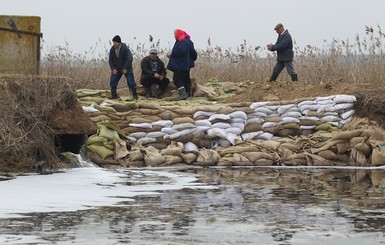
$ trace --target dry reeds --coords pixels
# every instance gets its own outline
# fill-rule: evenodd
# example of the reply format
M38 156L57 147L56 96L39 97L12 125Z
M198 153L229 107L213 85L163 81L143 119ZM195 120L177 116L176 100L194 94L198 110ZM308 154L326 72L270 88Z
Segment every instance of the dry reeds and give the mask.
M384 81L385 77L384 34L379 25L377 31L370 27L366 27L364 39L357 34L356 39L351 42L336 39L329 43L325 42L325 46L321 48L311 46L299 47L295 45L295 66L298 72L300 81L310 84L316 84L329 81L337 82L375 83ZM250 45L245 39L234 51L230 48L224 49L218 46L213 46L209 39L207 48L198 50L199 55L195 67L192 71L192 75L200 84L212 78L223 82L230 81L235 82L248 80L253 81L265 81L270 75L275 62L275 54L268 51L263 47ZM41 74L50 75L68 76L77 81L75 88L109 89L108 83L110 74L108 63L109 47L102 47L102 55L92 56L100 48L98 44L83 54L74 54L68 46L58 48L55 54L49 54L43 59L41 67ZM166 55L169 49L160 48L160 41L155 41L151 35L148 44L129 44L134 57L134 73L137 84L139 84L141 59L147 55L149 49L154 47L158 48L160 58L167 64L168 59ZM290 80L286 72L282 72L278 80ZM125 83L121 82L119 86L124 87ZM171 77L171 71L168 76Z

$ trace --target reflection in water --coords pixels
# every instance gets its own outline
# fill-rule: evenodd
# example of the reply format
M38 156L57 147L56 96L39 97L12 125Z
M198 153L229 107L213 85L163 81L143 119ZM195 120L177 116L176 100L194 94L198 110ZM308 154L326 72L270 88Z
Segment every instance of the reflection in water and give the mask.
M74 212L40 213L31 213L27 217L0 219L0 242L7 244L140 244L335 244L384 244L385 216L385 171L363 170L245 168L193 168L166 171L185 172L196 174L199 182L219 187L212 189L191 189L187 187L181 190L166 190L155 193L134 197L135 201L123 201L117 206L113 206ZM127 177L122 180L124 185L131 186L161 184L168 178L164 176L140 174L141 171L121 170Z

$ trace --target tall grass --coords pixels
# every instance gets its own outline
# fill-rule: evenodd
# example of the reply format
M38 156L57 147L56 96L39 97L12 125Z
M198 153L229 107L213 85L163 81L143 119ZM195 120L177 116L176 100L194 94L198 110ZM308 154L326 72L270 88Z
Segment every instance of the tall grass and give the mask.
M337 82L372 83L381 83L385 81L385 66L384 43L385 35L378 25L376 29L366 26L363 38L357 34L355 40L343 40L335 39L330 43L325 41L323 47L306 46L301 48L294 42L295 62L294 64L298 72L300 81L309 84L314 84L331 81ZM276 55L264 47L254 46L245 40L234 50L230 48L224 49L218 46L213 46L208 38L206 49L198 49L198 59L195 67L191 72L200 84L213 78L223 82L228 81L238 82L247 80L254 81L266 81L270 75L275 63ZM110 74L108 63L108 55L110 46L104 46L98 43L82 54L72 52L68 43L63 47L55 47L55 52L50 52L42 58L41 75L67 76L72 78L76 81L75 88L109 89L108 81ZM137 84L139 84L141 59L147 55L150 48L156 47L159 51L159 57L167 64L168 60L167 53L171 50L160 47L160 40L156 41L150 36L149 43L128 44L134 56L134 73ZM288 74L284 71L280 74L279 80L290 80ZM122 81L120 87L127 86ZM167 75L171 78L171 72Z

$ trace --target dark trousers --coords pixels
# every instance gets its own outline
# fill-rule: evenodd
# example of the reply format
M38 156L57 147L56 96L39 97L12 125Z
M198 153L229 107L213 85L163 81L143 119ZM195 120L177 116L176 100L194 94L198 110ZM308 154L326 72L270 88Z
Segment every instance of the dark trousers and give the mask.
M163 78L163 80L160 80L156 78L149 75L143 75L141 80L141 84L145 87L151 87L152 84L156 84L159 85L159 89L163 90L164 92L167 88L169 83L169 79L166 77Z
M188 96L190 96L191 92L191 84L190 71L174 71L173 75L173 79L175 86L179 89L180 87L184 87L186 90Z
M112 74L111 72L110 82L110 86L112 89L116 89L118 85L120 79L123 75L123 73L121 72L116 73L118 74ZM134 74L132 73L128 73L124 75L126 79L128 87L131 88L137 87L136 86L134 76Z

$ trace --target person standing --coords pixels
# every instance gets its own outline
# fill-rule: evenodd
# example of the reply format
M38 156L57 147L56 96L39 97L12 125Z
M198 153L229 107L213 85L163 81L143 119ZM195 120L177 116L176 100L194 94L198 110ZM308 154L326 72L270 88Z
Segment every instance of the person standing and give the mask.
M191 40L189 35L184 31L180 29L176 29L174 32L175 42L170 55L168 64L166 69L173 71L173 79L174 83L178 89L179 95L178 100L186 100L190 96L191 90L191 86L190 69L195 66L195 62L197 58L197 53Z
M141 62L141 68L142 72L141 79L141 84L145 87L146 93L145 97L147 98L152 97L152 92L151 88L152 84L156 84L159 86L158 90L155 95L156 98L159 98L166 90L169 84L169 80L166 76L166 69L163 61L158 57L158 53L157 49L151 49L148 56L144 57Z
M292 81L298 81L298 76L296 71L293 65L294 52L293 51L293 43L292 38L288 30L285 30L283 25L280 23L275 26L274 29L278 35L278 39L274 45L270 43L266 46L269 51L277 51L277 61L272 73L269 81L276 81L281 71L286 67L288 73L291 77Z
M111 99L115 99L119 98L117 92L117 87L120 79L124 75L127 81L127 84L132 94L134 99L137 100L138 98L136 90L136 85L133 72L133 65L132 67L133 58L132 54L130 50L125 43L121 43L121 38L118 34L112 38L113 44L110 50L109 57L109 64L111 71L110 83L111 93Z

